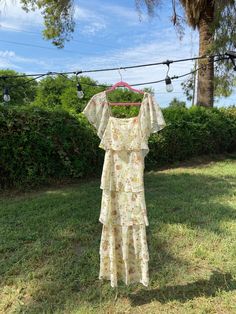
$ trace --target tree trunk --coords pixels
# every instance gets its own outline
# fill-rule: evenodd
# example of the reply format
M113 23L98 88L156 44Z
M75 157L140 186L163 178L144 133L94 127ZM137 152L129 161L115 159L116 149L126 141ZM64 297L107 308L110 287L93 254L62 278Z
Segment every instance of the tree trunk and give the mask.
M203 66L203 69L199 70L198 73L197 99L197 105L209 107L213 107L214 99L214 61L207 59L199 59L198 66L201 67ZM198 28L199 28L199 56L201 56L209 54L209 50L214 39L214 34L212 31L212 23L214 19L214 6L213 1L209 1L209 2L206 8L202 13L200 17Z

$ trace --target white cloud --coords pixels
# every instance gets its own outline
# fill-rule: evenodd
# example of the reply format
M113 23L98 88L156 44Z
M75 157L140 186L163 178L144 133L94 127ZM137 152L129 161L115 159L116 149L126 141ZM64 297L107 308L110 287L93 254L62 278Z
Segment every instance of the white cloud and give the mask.
M74 17L75 19L80 21L82 20L87 21L91 20L91 19L96 17L95 13L92 11L88 9L82 7L78 5L75 5L74 10Z
M114 18L125 18L134 21L138 21L138 15L135 9L135 5L132 6L134 7L130 7L114 4L108 4L97 0L93 2L93 1L87 2L89 1L85 1L81 0L79 5L75 5L75 17L76 19L89 21L91 19L108 19L110 18L114 20Z
M22 30L19 24L12 22L13 23L7 22L3 22L1 19L0 28L0 29L4 31L5 30L11 31L14 32L18 32L22 31Z
M81 31L82 34L89 35L94 35L102 30L106 28L106 24L104 23L98 22L94 22L84 27L83 28Z
M48 58L44 59L45 58L40 58L24 57L20 55L13 51L4 50L0 50L0 68L4 69L8 68L15 69L15 70L25 72L25 65L29 66L40 66L41 69L40 72L45 71L51 71L52 67L55 66L54 61L56 60Z
M6 50L4 51L0 51L0 57L7 58L5 57L10 58L15 57L15 52L14 51L10 51Z
M7 1L6 5L2 2L1 1L0 8L1 25L11 28L10 27L21 30L19 29L22 27L30 27L35 26L42 25L42 18L39 11L38 10L31 12L27 13L23 10L19 1L20 0L17 0L13 1Z
M126 19L125 22L129 21L130 22L139 22L139 17L137 12L135 9L135 5L133 9L129 7L118 5L110 5L104 4L101 6L100 4L99 8L103 10L109 17L109 15L113 17L122 18Z
M16 55L14 51L2 50L0 52L0 68L3 69L20 69L20 66L17 66L15 63L14 65L13 59Z
M111 19L114 23L114 20L125 25L130 26L136 26L141 24L142 23L143 24L148 21L150 22L151 21L150 17L145 13L147 12L142 12L141 16L139 16L139 14L137 10L136 11L135 1L133 1L129 6L114 4L112 4L100 3L97 9L101 12L105 12L105 16Z
M80 34L87 36L93 36L100 32L102 30L106 29L107 25L106 18L102 15L104 14L100 14L96 11L91 10L81 6L75 5L74 16L75 20L77 21L78 27Z

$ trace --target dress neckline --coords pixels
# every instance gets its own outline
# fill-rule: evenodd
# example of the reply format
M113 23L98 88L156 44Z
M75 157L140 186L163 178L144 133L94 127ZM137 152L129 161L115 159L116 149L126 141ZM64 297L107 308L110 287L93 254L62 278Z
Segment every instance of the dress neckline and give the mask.
M142 99L138 115L133 117L124 118L114 117L112 114L111 108L109 104L109 102L107 98L106 90L102 92L102 93L104 97L105 102L109 109L108 108L109 112L109 117L116 120L125 120L123 121L128 120L126 121L136 119L140 117L141 112L143 105L144 102L147 94L149 93L145 92L144 91L143 99Z

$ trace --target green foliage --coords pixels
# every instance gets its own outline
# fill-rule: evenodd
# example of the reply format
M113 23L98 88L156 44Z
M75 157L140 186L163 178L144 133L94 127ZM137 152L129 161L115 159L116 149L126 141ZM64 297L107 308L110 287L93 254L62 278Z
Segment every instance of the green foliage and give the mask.
M1 153L0 172L0 184L2 188L12 186L36 185L40 183L45 183L51 179L78 178L101 174L104 155L104 151L98 148L100 140L97 136L95 128L89 123L83 114L69 113L59 108L52 110L45 109L31 105L32 106L12 107L0 106L0 149ZM212 154L236 151L236 108L223 109L196 107L188 108L176 105L163 109L163 114L168 125L162 131L152 134L149 140L150 153L146 156L145 167L148 171L157 166L203 154ZM117 114L121 116L131 114L123 111L127 108L119 108ZM116 90L118 94L126 92ZM133 94L133 98L142 96ZM115 97L115 92L108 97Z
M126 89L122 90L123 89L117 89L107 94L107 97L108 101L115 102L124 102L124 98L127 102L141 102L143 98L143 94L135 93ZM120 117L128 117L137 116L139 111L139 107L133 106L112 106L111 108L112 114L113 116Z
M58 108L62 108L72 112L79 113L92 96L102 90L105 88L103 87L92 86L99 83L87 77L81 75L78 79L84 92L84 96L81 100L77 96L77 81L75 75L71 76L63 75L57 75L53 77L46 77L40 81L37 90L37 94L34 103L37 106L49 109Z
M198 106L194 106L189 109L175 106L163 109L164 116L166 121L170 122L169 126L165 127L162 131L152 135L150 138L150 152L147 157L147 169L151 169L155 166L171 162L185 160L191 157L206 154L213 154L236 151L236 109L224 110L213 108L206 108Z
M75 23L73 17L73 11L74 0L59 0L61 1L53 0L21 0L22 8L27 12L33 10L39 9L44 19L45 28L43 31L43 35L45 39L52 40L53 45L63 49L65 41L71 40L71 35L74 31Z
M101 164L101 153L98 149L98 139L88 126L84 117L74 116L62 110L48 111L39 107L19 108L1 107L0 108L0 143L1 159L0 168L1 186L24 185L30 184L35 185L40 182L45 182L46 179L53 178L76 178L94 174L98 172L97 163Z
M183 101L179 101L175 96L171 102L170 101L169 107L177 107L175 106L180 107L186 107L186 103Z
M215 62L214 88L214 97L229 97L233 93L233 89L236 85L236 81L234 73L232 70L232 66L230 62L227 64L225 60L220 62ZM192 101L193 99L193 93L195 86L195 81L194 77L197 73L193 73L181 83L182 88L186 96L187 100ZM191 70L191 71L195 71L196 67Z
M17 105L17 106L26 104L34 100L36 93L37 86L37 82L31 78L27 77L16 77L18 78L11 77L13 78L0 79L1 102L3 102L3 91L5 87L8 87L11 99L7 104L7 106ZM13 70L0 70L0 76L2 77L7 76L24 75L21 73L19 73Z
M233 93L233 89L236 85L236 80L234 76L234 72L233 74L232 71L227 71L220 73L220 75L216 76L215 75L214 81L215 87L214 92L214 96L217 97L229 97Z
M46 108L61 107L61 96L65 90L65 89L70 87L73 83L66 77L68 76L61 76L60 75L53 77L49 76L45 78L40 81L38 86L37 93L35 101L35 105L38 105Z

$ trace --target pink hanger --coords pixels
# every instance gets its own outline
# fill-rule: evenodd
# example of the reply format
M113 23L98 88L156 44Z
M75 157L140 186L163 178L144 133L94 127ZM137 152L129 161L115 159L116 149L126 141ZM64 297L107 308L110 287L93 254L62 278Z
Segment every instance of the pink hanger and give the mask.
M125 83L122 79L122 76L119 68L119 72L121 79L122 80L118 82L108 89L105 91L108 92L112 91L118 87L125 87L132 91L137 92L141 94L144 94L144 92L140 90L136 89L132 87L126 82ZM109 104L113 106L114 105L128 106L132 105L136 106L140 106L142 104L139 102L133 102L129 103L119 102L110 102Z
M127 83L123 81L120 81L118 82L108 89L107 88L106 92L114 91L113 90L117 88L115 87L126 87L131 90L135 92L137 92L143 94L144 94L144 92L140 90L134 88Z

